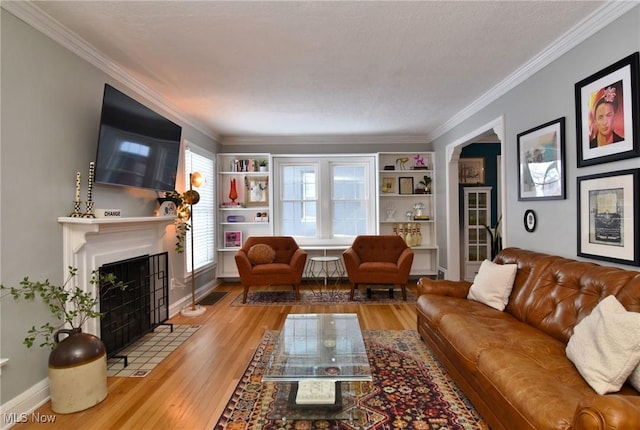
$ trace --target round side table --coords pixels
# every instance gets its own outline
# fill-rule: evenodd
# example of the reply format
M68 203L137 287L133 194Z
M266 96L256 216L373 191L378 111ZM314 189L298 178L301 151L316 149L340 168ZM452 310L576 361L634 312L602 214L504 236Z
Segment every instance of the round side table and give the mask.
M338 285L344 276L345 270L340 256L315 256L314 257L310 257L307 272L307 277L316 279L316 283L320 283L320 279L322 279L325 286L328 285L329 278L337 278L335 284Z

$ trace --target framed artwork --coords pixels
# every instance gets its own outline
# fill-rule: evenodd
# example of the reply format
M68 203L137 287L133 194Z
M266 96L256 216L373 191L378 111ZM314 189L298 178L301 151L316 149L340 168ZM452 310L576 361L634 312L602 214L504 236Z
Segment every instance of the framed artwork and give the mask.
M268 180L268 176L245 176L245 207L258 206L264 207L269 205Z
M383 177L381 181L381 191L384 193L396 193L396 182L395 178L391 177Z
M399 180L399 194L413 194L413 184L414 180L413 177L400 177Z
M565 198L565 157L564 153L565 143L565 118L563 117L531 129L517 135L518 159L518 200L548 200Z
M485 161L484 157L475 157L473 158L459 158L459 184L476 184L480 185L485 183Z
M578 167L581 167L640 156L638 139L639 127L639 103L640 95L638 87L639 53L635 53L575 84L577 155Z
M225 248L240 248L242 245L242 232L240 231L227 231L223 234L225 234Z
M640 208L640 200L638 187L640 176L640 169L631 169L621 171L596 174L577 178L578 192L578 256L592 258L622 264L640 266L640 233L637 221Z
M532 232L536 229L537 219L536 214L533 210L529 209L525 211L524 216L524 222L525 230L528 232Z

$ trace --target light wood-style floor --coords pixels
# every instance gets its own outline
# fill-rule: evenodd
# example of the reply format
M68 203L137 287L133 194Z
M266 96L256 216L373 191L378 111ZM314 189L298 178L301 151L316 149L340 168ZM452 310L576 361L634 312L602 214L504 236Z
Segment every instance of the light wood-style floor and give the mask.
M355 304L333 305L259 306L231 307L230 304L241 291L239 285L228 284L218 287L217 291L231 291L224 298L213 306L208 306L205 315L192 318L177 316L169 321L175 324L198 324L202 327L145 378L108 378L108 397L98 405L85 411L66 415L56 415L54 424L30 423L16 425L15 429L45 428L50 429L181 429L196 430L213 428L244 371L265 330L279 330L289 313L357 313L363 330L385 329L390 330L416 330L415 304L379 305L359 305ZM53 413L48 402L35 412L45 416Z

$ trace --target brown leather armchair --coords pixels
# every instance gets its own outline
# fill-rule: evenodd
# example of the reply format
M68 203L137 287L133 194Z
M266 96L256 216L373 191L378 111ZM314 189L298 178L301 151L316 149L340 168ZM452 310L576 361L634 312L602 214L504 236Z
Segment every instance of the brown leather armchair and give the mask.
M247 239L241 248L236 252L235 259L243 289L243 302L245 304L250 286L279 285L292 285L297 299L299 299L299 287L306 262L307 254L304 250L300 249L294 239L288 236L252 236Z
M401 288L403 298L406 302L406 286L414 256L413 251L399 235L361 235L356 237L352 245L342 254L349 280L352 284L350 299L353 300L355 291L360 284L375 285L393 285Z

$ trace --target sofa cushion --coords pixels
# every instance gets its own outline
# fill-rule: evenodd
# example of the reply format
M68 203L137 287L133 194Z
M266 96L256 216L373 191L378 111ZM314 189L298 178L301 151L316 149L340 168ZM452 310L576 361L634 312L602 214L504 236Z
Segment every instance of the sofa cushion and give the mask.
M250 261L253 265L264 264L268 264L273 262L276 256L276 252L270 245L264 244L254 244L249 250L247 254Z
M478 301L498 310L503 311L508 302L509 296L512 290L517 270L517 264L497 264L484 259L469 291L468 299Z
M638 364L630 376L628 380L631 385L637 390L640 391L640 364Z
M567 357L573 362L580 373L590 386L599 394L604 394L619 391L624 383L640 361L640 339L638 335L640 331L640 314L635 312L628 312L618 301L614 296L610 295L601 301L594 310L574 327L574 333L570 338L566 348Z

